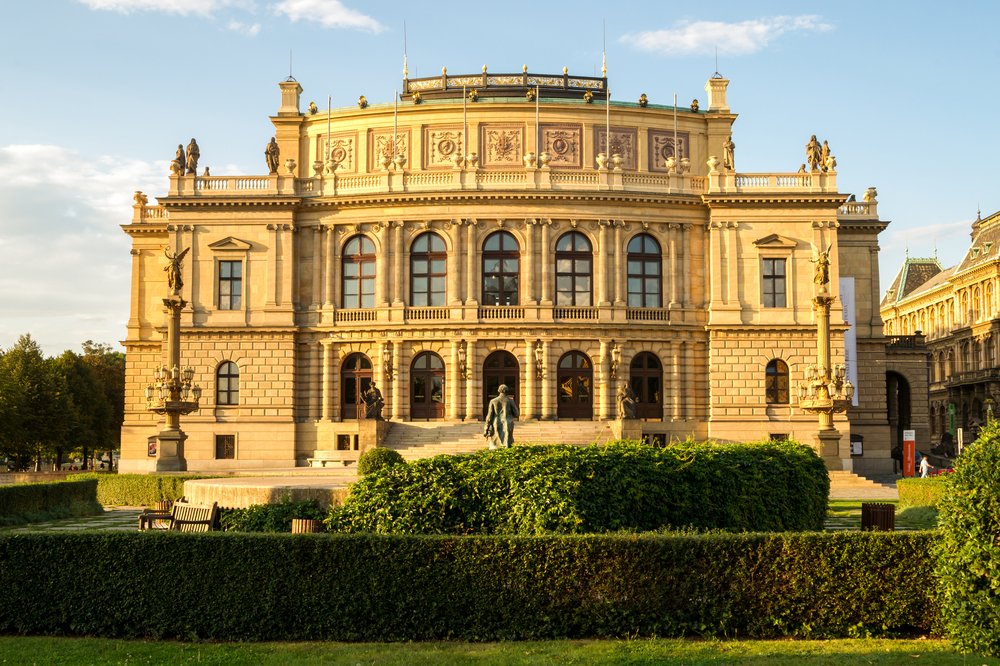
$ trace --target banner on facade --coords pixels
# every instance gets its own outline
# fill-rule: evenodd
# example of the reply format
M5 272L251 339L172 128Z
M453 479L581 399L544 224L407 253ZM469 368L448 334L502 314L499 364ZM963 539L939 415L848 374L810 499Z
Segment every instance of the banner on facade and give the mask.
M916 467L915 429L904 429L903 434L903 477L915 477Z
M856 324L855 277L842 277L839 279L840 299L842 304L843 320L848 327L844 335L844 352L846 376L855 388L852 404L856 408L859 404L859 396L860 390L858 379Z

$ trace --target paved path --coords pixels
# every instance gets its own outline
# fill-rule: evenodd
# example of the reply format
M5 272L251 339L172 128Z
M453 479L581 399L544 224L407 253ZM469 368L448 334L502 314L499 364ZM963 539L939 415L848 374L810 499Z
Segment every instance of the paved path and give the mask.
M46 532L50 533L74 531L136 531L138 527L138 517L143 511L143 507L112 507L105 509L103 514L92 516L54 520L7 528L0 528L0 532L8 533L13 532Z

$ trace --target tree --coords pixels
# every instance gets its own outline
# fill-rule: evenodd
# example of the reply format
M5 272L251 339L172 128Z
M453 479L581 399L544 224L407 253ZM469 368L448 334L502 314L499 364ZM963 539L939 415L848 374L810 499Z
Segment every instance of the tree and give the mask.
M84 358L67 349L55 362L56 369L64 377L69 399L69 415L65 440L61 446L56 447L56 467L61 467L63 451L81 451L85 469L89 450L107 443L107 435L112 418L112 408L106 397L103 384L94 368L86 362Z
M110 457L114 450L120 449L121 428L124 418L125 380L125 353L114 351L110 345L87 340L82 345L84 362L93 369L103 389L105 400L109 410L105 419L99 426L99 435L95 444L107 449Z

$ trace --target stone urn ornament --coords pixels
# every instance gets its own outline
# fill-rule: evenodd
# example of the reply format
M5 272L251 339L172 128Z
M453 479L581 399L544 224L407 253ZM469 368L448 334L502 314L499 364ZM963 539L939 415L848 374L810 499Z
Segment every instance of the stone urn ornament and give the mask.
M675 174L677 171L677 166L675 158L671 155L666 158L665 162L665 166L668 174Z
M524 164L526 168L533 168L536 163L536 157L534 152L529 152L523 157Z
M721 163L717 156L713 155L709 157L706 163L709 168L709 172L712 174L718 174L718 167Z
M394 161L394 164L397 169L402 169L405 165L407 161L406 155L402 153L398 153Z
M548 167L549 161L550 163L551 158L550 154L546 151L542 151L539 156L539 163L542 168Z
M608 159L607 155L603 152L599 152L596 158L597 165L599 170L606 170L608 163Z
M380 162L383 168L388 171L393 162L392 157L388 154L384 153L381 157Z
M465 161L465 159L460 153L456 152L452 156L452 161L456 169L461 169Z
M290 158L285 161L285 167L289 175L290 176L294 176L294 172L296 167L296 163L294 159Z
M477 168L479 159L477 153L473 152L467 156L467 162L469 166L473 169Z
M319 177L322 173L324 165L323 160L317 160L312 163L312 167L314 172L314 176Z
M616 153L611 156L611 161L614 171L622 171L623 159L621 155Z

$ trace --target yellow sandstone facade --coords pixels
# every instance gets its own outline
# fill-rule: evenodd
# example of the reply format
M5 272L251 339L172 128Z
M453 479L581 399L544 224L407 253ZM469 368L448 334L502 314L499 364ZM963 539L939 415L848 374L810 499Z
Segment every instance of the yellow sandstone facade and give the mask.
M183 462L190 471L288 467L385 437L395 423L436 420L443 426L483 419L486 404L503 382L518 403L522 421L616 421L621 387L635 391L637 419L628 431L665 440L686 437L747 440L780 436L813 443L817 418L797 410L797 387L816 358L816 257L829 252L833 363L845 364L845 333L852 329L857 405L834 419L841 441L821 452L831 468L876 473L890 470L885 378L886 349L878 307L878 202L850 202L837 188L833 156L809 172L738 173L725 78L709 79L706 104L680 108L606 100L606 78L491 73L408 80L398 102L324 111L302 105L300 84L285 80L266 160L269 176L207 176L175 164L167 194L150 206L139 192L132 222L122 228L132 239L132 300L127 335L127 391L121 470L164 469L159 452L147 444L162 426L146 408L145 390L164 356L165 250L191 249L183 264L182 358L204 390L199 411L184 418ZM366 419L361 395L374 381L382 394L387 425ZM848 436L864 437L863 456L852 458ZM842 317L842 287L850 289L854 311Z

